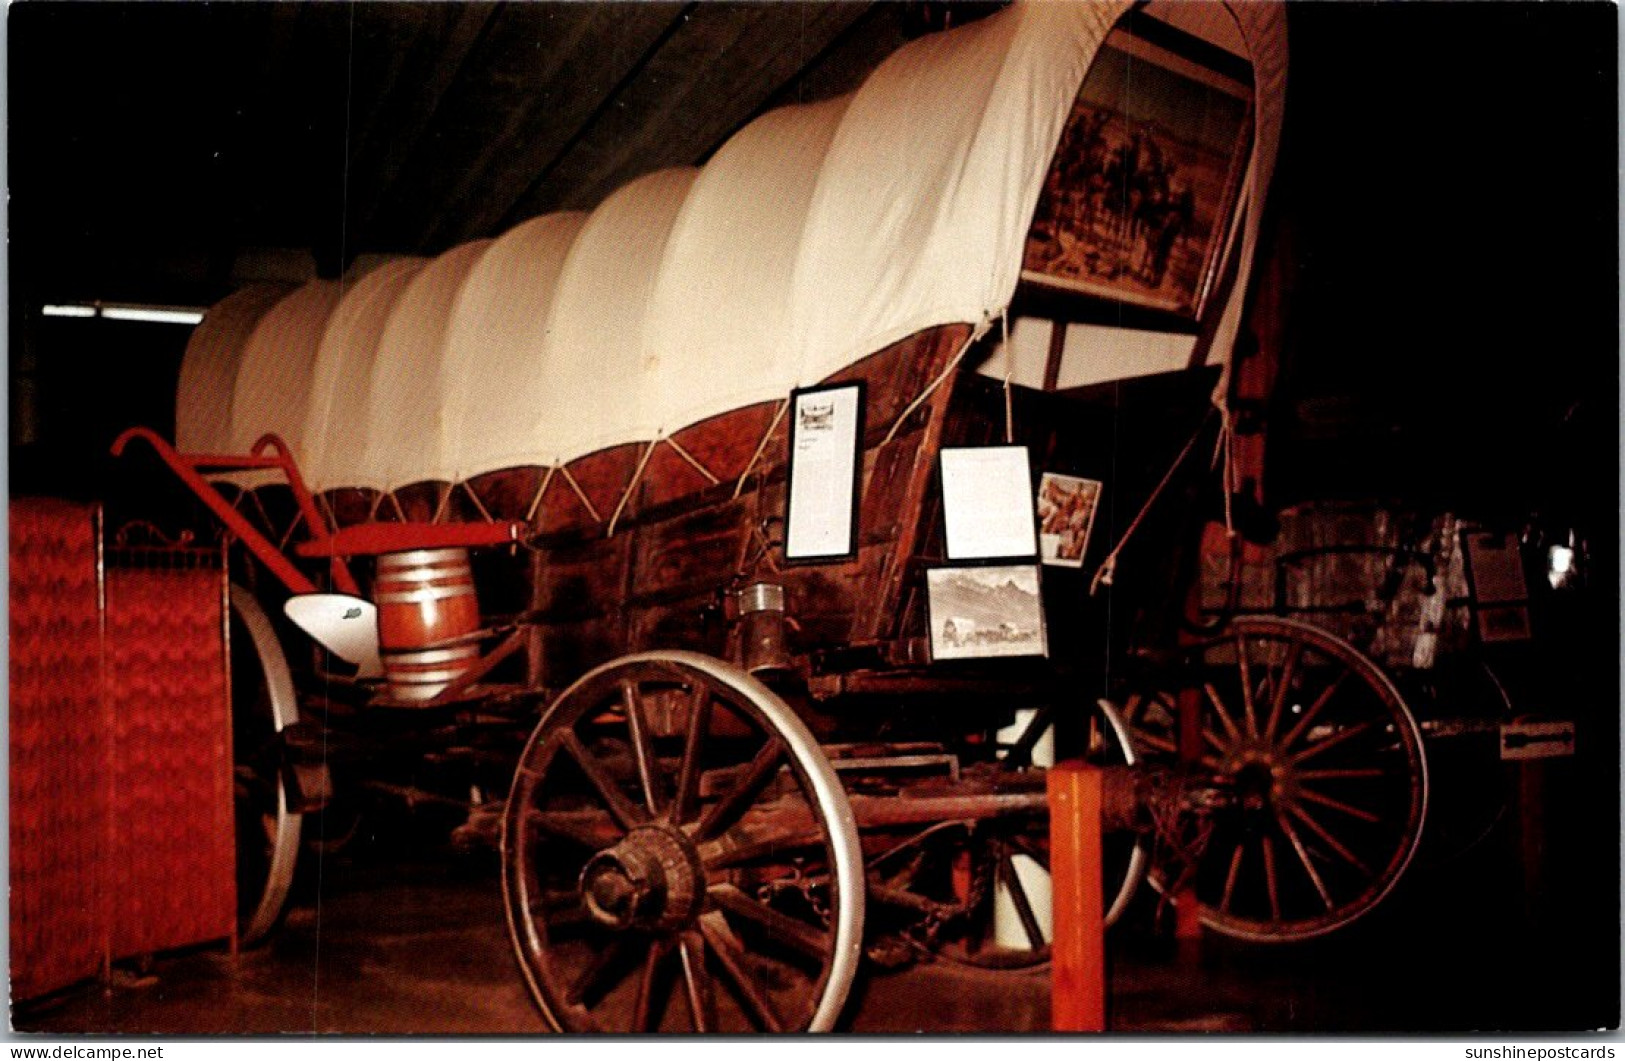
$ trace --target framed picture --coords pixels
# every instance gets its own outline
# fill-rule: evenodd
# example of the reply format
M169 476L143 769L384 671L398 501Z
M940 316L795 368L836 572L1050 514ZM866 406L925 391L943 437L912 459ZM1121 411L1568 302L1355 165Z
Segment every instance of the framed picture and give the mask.
M1100 49L1077 96L1039 200L1024 254L1023 278L1042 286L1084 293L1195 318L1200 315L1213 286L1251 142L1253 94L1251 68L1245 60L1148 18L1139 18L1133 30L1115 28Z
M1037 508L1041 561L1046 564L1076 568L1082 565L1103 485L1100 481L1046 472L1041 477L1038 491Z
M926 571L931 648L933 660L1035 656L1047 656L1047 644L1037 565L1028 564L937 568Z
M856 556L865 390L862 381L798 390L791 393L786 524L784 558L789 563L831 562Z
M1023 445L942 448L940 459L947 556L952 560L1017 558L1037 556L1037 541L1033 517L1034 511L1028 450Z

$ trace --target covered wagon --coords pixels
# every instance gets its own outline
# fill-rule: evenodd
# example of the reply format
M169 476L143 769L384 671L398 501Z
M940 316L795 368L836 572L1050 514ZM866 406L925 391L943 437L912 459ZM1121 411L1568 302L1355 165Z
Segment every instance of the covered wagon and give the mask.
M382 787L413 785L431 763L473 792L468 829L500 836L508 917L520 965L540 1008L557 1027L831 1029L869 938L984 965L1029 965L1046 957L1045 796L1033 749L1051 726L1081 748L1095 700L1067 678L1090 647L1087 578L1109 544L1087 526L1101 491L1062 391L1105 380L1213 366L1222 434L1229 436L1230 356L1241 334L1286 96L1286 23L1277 4L1026 2L900 48L852 94L761 114L701 165L643 175L587 213L551 213L431 258L361 258L341 278L243 289L212 309L194 334L181 370L174 445L139 431L171 465L248 548L234 600L256 686L261 742L274 746L259 794L272 841L246 913L253 934L273 925L299 844L299 812L327 800L329 762ZM1227 728L1193 759L1229 792L1312 757L1326 776L1298 778L1303 792L1362 783L1382 814L1354 840L1300 822L1225 861L1208 912L1214 925L1265 936L1315 935L1361 914L1385 894L1413 851L1423 802L1414 727L1379 673L1314 631L1250 620L1198 652L1196 676ZM1137 700L1148 741L1172 751L1166 702ZM326 647L290 652L283 611ZM1099 741L1136 755L1118 716ZM316 715L322 741L294 738Z

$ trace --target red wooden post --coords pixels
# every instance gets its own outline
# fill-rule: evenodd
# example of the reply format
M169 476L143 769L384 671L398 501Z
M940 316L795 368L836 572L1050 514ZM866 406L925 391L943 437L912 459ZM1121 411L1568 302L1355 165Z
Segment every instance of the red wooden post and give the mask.
M1104 944L1101 825L1102 775L1098 769L1077 761L1067 761L1047 771L1050 817L1053 927L1052 950L1052 1028L1057 1031L1104 1031L1106 986Z

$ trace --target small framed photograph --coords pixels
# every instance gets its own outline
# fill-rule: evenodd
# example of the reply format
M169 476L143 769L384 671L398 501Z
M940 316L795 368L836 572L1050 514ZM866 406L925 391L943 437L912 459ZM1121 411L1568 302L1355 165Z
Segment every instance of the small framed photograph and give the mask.
M784 558L788 563L817 563L850 559L856 555L865 399L864 383L858 382L794 390L790 398L788 478Z
M1022 558L1037 556L1032 483L1028 453L1025 446L1006 445L941 449L940 456L947 557L951 560Z
M933 659L937 661L1005 657L1047 656L1047 640L1036 564L934 568L927 571L928 618Z
M1044 472L1038 489L1037 508L1041 560L1045 564L1077 568L1082 565L1103 486L1099 481L1054 473Z

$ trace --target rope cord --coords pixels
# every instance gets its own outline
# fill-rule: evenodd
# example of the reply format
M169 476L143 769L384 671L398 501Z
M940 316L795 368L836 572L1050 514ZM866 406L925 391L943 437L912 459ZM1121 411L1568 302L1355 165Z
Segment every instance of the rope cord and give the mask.
M1168 485L1178 469L1189 456L1212 416L1213 410L1211 406L1195 431L1176 457L1109 554L1102 563L1091 582L1090 595L1096 594L1101 585L1111 585L1117 559L1121 552L1138 528L1159 496Z
M316 493L314 497L314 501L318 508L323 510L327 528L338 529L338 520L335 511L325 493Z
M1004 419L1004 435L1006 444L1013 444L1013 408L1012 393L1013 353L1009 342L1008 309L1000 313L1001 340L1005 358L1005 371L1003 381Z
M790 398L785 398L780 404L770 424L737 481L733 496L733 500L739 497L750 474L761 457L788 409L790 402Z
M630 499L633 491L639 482L652 454L660 439L651 441L645 449L634 473L624 489L620 499L609 521L605 537L612 537L619 519Z
M1221 421L1219 437L1216 445L1215 460L1222 460L1223 507L1227 538L1233 541L1236 537L1233 510L1233 497L1237 484L1235 478L1234 458L1232 444L1233 435L1229 408L1220 406Z
M563 475L567 484L569 485L588 512L596 522L602 522L602 518L567 466L561 463L556 466Z
M670 436L664 438L665 442L708 480L713 485L719 484L720 480L712 472Z
M903 424L956 369L973 345L983 337L991 328L990 320L984 318L983 322L976 328L950 360L944 369L895 419L882 441L882 445L888 444L895 436Z
M280 539L278 546L279 550L285 551L288 544L294 533L305 520L304 512L301 510L296 512L292 521Z
M461 486L472 501L486 523L492 523L496 522L468 480L461 480Z
M247 491L260 515L261 524L269 535L274 529L274 523L265 508L258 489L251 489Z
M527 523L533 522L537 511L544 496L554 476L559 469L559 465L556 461L546 472L533 499L527 511L525 519Z

